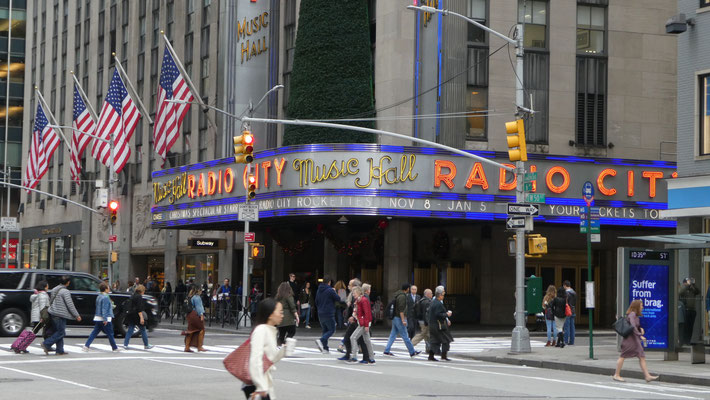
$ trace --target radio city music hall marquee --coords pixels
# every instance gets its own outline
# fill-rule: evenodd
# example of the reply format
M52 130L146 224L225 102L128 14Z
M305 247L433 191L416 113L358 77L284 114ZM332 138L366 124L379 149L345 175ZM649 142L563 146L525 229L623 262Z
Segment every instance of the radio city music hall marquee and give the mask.
M257 187L254 203L260 207L260 218L294 215L386 215L408 217L470 219L505 219L507 202L514 202L517 181L514 175L500 168L432 148L392 146L369 144L334 144L285 147L255 153L254 171ZM675 177L675 164L655 161L587 158L558 156L531 155L526 166L529 172L538 172L531 192L546 194L547 200L541 207L539 220L562 223L579 223L582 184L588 180L593 182L603 224L640 226L673 227L676 222L659 219L659 209L666 209L667 193L665 179ZM247 178L245 165L235 163L229 158L153 172L152 226L157 228L188 226L217 222L236 221L239 204L243 203ZM505 164L503 153L473 152Z

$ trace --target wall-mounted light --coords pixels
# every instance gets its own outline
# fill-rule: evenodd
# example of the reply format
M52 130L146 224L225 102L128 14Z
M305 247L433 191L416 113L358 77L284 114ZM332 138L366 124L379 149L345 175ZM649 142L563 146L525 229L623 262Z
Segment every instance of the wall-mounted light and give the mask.
M341 216L338 220L338 224L339 223L342 225L344 225L348 223L349 221L345 216Z
M682 33L686 31L688 25L693 26L695 25L695 18L686 19L685 13L681 13L671 17L665 24L666 29L666 33L671 34L678 34Z

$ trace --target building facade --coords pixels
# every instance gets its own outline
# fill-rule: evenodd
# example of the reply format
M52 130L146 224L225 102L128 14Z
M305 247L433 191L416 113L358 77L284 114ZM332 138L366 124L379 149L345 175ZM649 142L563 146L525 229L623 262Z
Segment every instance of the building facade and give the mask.
M587 277L583 235L579 234L581 187L585 181L594 182L602 214L600 243L594 243L594 272L600 309L613 311L617 237L639 232L667 232L676 224L659 216L667 201L665 180L675 173L676 38L664 32L664 21L676 11L675 1L607 0L452 0L427 2L466 15L507 34L516 23L525 23L526 66L524 79L528 106L537 112L526 123L530 164L539 173L532 190L547 196L534 230L548 237L549 255L528 261L526 275L542 276L545 285L570 280L579 291ZM503 172L403 140L382 137L373 145L303 146L281 147L282 126L255 125L259 222L252 225L257 241L266 245L266 259L255 261L251 279L270 291L291 272L312 282L326 274L345 280L355 275L373 283L377 293L386 297L405 281L429 288L443 282L462 320L492 324L512 322L514 258L507 256L506 203L514 200L510 176ZM26 66L26 74L51 103L59 124L71 124L72 69L98 110L113 67L111 53L115 50L146 107L154 113L163 44L160 31L165 31L205 103L238 115L279 82L286 86L254 112L256 116L286 116L300 1L185 1L186 8L172 1L65 1L28 4L28 30L41 39L28 40L25 51L46 61ZM242 224L237 221L236 208L244 198L243 165L230 165L230 139L241 127L234 121L193 105L164 167L152 149L152 127L143 119L133 143L131 161L118 178L121 207L117 229L119 259L113 269L117 279L153 274L174 284L179 279L213 280L242 277ZM406 10L411 1L369 1L376 127L464 149L506 163L504 123L514 118L515 78L508 49L501 40L452 18ZM23 266L75 269L107 274L108 218L33 194L23 194ZM87 156L81 186L69 182L69 167L55 156L41 189L91 205L98 180L106 180L106 168ZM54 37L41 29L46 18L58 24L63 52L53 55L47 45ZM31 126L35 101L29 85L25 87L25 126ZM261 30L241 31L247 21L259 20ZM178 191L164 197L168 186Z

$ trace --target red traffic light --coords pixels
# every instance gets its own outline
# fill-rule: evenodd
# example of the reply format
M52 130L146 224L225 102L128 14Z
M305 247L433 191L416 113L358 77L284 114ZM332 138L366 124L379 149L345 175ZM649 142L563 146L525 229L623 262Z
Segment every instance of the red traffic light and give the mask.
M253 144L254 140L253 135L249 134L245 134L243 139L243 143L246 144Z
M118 210L119 206L119 202L115 200L113 200L109 202L108 206L111 211L115 211Z

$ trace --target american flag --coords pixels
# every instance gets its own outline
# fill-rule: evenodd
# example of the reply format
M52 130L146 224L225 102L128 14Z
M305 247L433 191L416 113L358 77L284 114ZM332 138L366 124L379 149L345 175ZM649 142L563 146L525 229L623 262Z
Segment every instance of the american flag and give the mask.
M81 167L81 160L84 150L92 138L84 133L94 135L96 125L84 101L79 92L76 83L74 87L73 110L73 129L72 142L70 148L70 166L71 178L78 184L80 183Z
M59 144L60 138L54 129L50 127L46 116L40 103L38 103L30 148L30 152L26 168L25 179L22 185L34 189L47 171L48 163Z
M128 93L118 71L115 69L99 118L96 136L107 140L114 139L114 168L116 173L120 172L130 157L131 152L129 143L141 115ZM105 166L110 166L110 144L94 139L92 150L92 156L101 161Z
M188 86L180 73L172 56L166 46L164 53L161 70L160 83L157 95L157 110L154 127L154 135L155 151L163 160L161 167L164 163L167 153L176 141L179 135L179 130L181 123L189 109L189 104L179 104L167 102L166 100L178 100L188 102L192 101L194 98Z

